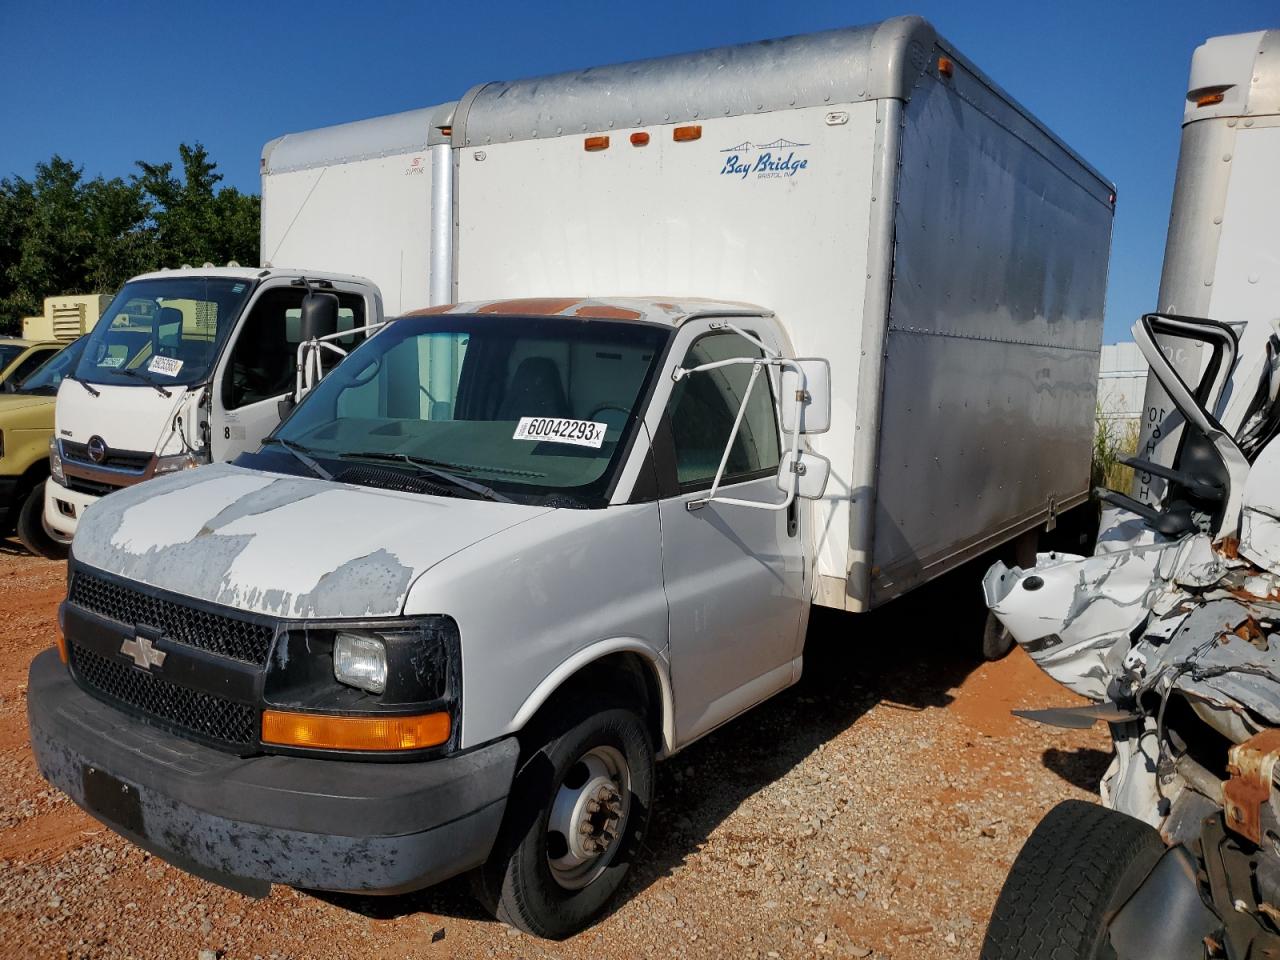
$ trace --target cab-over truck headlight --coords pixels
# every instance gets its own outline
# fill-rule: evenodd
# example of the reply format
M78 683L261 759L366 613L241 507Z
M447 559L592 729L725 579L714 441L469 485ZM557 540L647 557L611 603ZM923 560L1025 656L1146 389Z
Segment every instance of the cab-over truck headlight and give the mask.
M54 480L60 484L65 485L65 475L58 441L56 437L51 436L49 443L49 457L51 474Z
M156 463L154 474L159 475L195 468L208 462L208 459L194 453L182 453L182 454L158 457Z
M457 744L460 701L460 643L456 622L445 616L365 621L343 621L289 625L277 638L265 681L261 739L264 747L280 752L391 758L421 757L424 752L444 753Z

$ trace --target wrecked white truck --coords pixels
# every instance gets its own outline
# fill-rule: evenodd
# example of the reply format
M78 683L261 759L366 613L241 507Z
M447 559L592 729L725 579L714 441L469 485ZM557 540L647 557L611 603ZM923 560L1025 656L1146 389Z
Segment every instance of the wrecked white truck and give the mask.
M567 936L598 915L640 853L654 795L654 765L798 680L810 606L867 611L972 558L1028 538L1085 500L1114 188L916 17L876 25L475 88L459 101L450 132L456 175L451 306L396 319L354 348L255 452L111 493L85 514L72 549L62 649L32 663L28 703L33 749L44 776L110 827L196 873L259 894L272 882L332 890L395 893L471 870L479 897L505 920L541 936Z
M983 960L1187 960L1280 957L1280 512L1280 243L1274 226L1280 216L1280 30L1211 39L1193 57L1158 313L1141 318L1133 334L1150 366L1145 436L1134 466L1134 497L1106 490L1103 528L1093 557L1042 554L1031 570L993 566L985 581L988 604L1036 663L1060 683L1094 702L1091 706L1024 712L1028 718L1068 727L1108 723L1116 752L1099 785L1103 806L1068 800L1047 814L1019 855L994 909L982 954ZM1191 310L1211 310L1230 323L1180 316Z

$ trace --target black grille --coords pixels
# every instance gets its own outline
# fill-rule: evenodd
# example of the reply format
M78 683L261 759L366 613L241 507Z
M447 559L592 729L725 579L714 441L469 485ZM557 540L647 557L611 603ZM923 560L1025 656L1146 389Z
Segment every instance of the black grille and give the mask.
M73 577L68 598L70 603L129 627L145 625L161 631L165 639L255 665L266 664L274 631L270 624L253 622L180 604L77 570Z
M70 460L92 466L99 466L143 472L151 461L152 453L148 451L136 451L107 449L104 459L101 463L94 463L89 457L87 444L61 440L61 453L64 459Z
M80 477L68 472L65 476L65 486L71 490L95 496L104 496L121 488L116 485L95 481Z
M256 744L256 711L252 706L231 701L174 684L129 665L104 657L74 643L71 647L72 665L81 682L91 690L174 728L208 739L238 746Z

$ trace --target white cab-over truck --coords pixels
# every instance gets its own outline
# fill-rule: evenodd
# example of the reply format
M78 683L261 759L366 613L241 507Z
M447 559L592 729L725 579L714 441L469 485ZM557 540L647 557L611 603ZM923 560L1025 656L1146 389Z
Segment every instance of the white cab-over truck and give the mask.
M262 268L189 268L162 271L131 278L108 307L65 391L59 391L51 456L53 482L46 485L44 525L60 544L70 543L82 514L102 495L156 476L206 463L226 461L259 445L280 420L281 401L296 399L299 347L305 335L330 334L317 371L322 373L363 337L363 328L404 311L450 300L452 166L446 135L454 104L444 105L279 137L265 146L262 157ZM335 330L304 332L300 314L309 290L336 294L340 304Z
M986 576L987 601L1015 638L1048 674L1093 704L1028 712L1028 718L1073 728L1107 722L1116 751L1099 787L1103 806L1071 800L1049 812L1020 852L994 910L982 956L988 960L1125 960L1280 957L1280 496L1280 135L1280 29L1211 39L1194 52L1186 108L1158 312L1140 318L1133 335L1151 368L1146 443L1134 459L1137 499L1111 490L1094 556L1043 553L1029 570L996 564Z
M460 100L453 122L453 303L402 317L371 336L316 385L258 452L112 494L87 514L74 543L62 646L32 663L29 696L32 741L43 775L116 830L192 871L259 893L271 882L332 890L403 891L471 870L479 896L509 922L543 936L564 936L596 917L640 852L653 798L654 764L798 680L810 604L864 611L969 558L1038 529L1086 496L1113 191L1110 185L919 19L906 20L477 88Z

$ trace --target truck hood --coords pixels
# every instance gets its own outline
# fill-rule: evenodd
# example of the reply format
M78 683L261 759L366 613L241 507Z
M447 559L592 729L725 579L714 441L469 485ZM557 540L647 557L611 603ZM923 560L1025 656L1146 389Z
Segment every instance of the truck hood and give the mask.
M110 449L134 451L156 452L161 441L166 439L174 416L187 393L187 387L165 384L171 395L166 397L144 384L119 385L93 384L99 395L94 397L81 383L65 378L60 385L57 397L57 431L59 437L85 444L94 435L100 435Z
M6 414L31 407L46 406L51 405L55 402L54 397L46 395L28 394L0 394L0 418Z
M207 602L288 618L334 618L399 615L412 582L435 564L477 542L546 512L548 508L408 494L251 470L227 464L215 464L138 484L107 496L84 512L72 548L75 561L123 578Z

